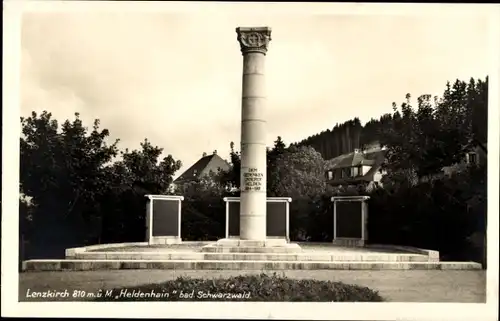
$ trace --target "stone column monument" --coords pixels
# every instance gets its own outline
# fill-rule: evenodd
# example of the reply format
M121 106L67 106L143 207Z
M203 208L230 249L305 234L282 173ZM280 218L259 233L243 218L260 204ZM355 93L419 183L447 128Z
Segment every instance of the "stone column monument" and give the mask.
M288 237L272 235L267 235L268 230L275 231L277 227L267 228L267 207L266 172L267 168L266 135L266 121L265 112L266 108L265 59L271 37L271 27L256 27L248 28L238 27L236 31L243 58L243 64L241 118L241 190L239 201L239 232L237 237L231 237L228 230L226 238L218 240L215 244L210 244L203 247L202 252L241 253L279 253L300 252L302 248L296 243L288 243ZM275 216L270 222L276 223ZM284 225L288 226L288 218Z
M265 110L266 106L265 73L265 59L271 37L271 29L267 27L249 28L235 28L243 57L243 68L241 128L241 181L240 216L240 240L264 241L266 237L266 128Z

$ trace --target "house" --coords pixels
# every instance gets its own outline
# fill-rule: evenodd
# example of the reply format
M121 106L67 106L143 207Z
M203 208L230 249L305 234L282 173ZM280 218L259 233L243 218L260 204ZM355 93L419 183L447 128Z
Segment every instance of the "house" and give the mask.
M194 181L203 176L207 175L211 172L217 173L219 170L226 171L230 169L230 165L223 159L218 155L217 156L217 151L214 151L212 155L207 156L205 152L201 158L195 164L190 167L173 182L174 186Z
M385 158L386 149L378 145L374 145L364 150L356 149L350 153L342 155L328 161L329 167L325 174L329 184L334 186L345 185L355 185L366 184L367 186L380 184L380 181L384 173L380 170Z
M457 172L462 170L469 166L474 166L485 165L487 161L487 157L486 144L478 144L473 150L469 152L465 155L465 159L461 162L457 164L450 166L444 167L443 170L444 175L450 175Z
M333 186L348 185L355 185L366 184L369 188L381 184L381 180L385 172L380 170L385 159L386 153L386 148L375 143L368 148L364 150L355 149L354 152L342 155L328 161L329 167L325 174L328 183ZM455 165L444 167L441 174L434 175L431 179L434 179L460 171L470 166L475 166L485 164L487 159L486 149L485 145L480 146L478 145L470 152L466 154L463 161Z

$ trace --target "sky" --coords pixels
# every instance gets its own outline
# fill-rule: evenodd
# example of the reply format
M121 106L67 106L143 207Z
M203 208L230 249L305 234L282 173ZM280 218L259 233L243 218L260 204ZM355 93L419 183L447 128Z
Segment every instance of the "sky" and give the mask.
M362 123L392 111L392 102L402 102L407 92L415 98L422 94L441 95L447 80L484 78L489 70L490 37L488 19L472 10L465 14L389 15L319 14L315 13L273 14L246 13L221 6L221 10L184 12L163 11L147 12L98 11L25 13L22 21L21 114L25 116L34 111L49 110L61 123L78 112L89 128L95 118L101 119L101 127L109 129L112 139L120 138L119 148L135 149L146 138L184 164L176 177L198 160L203 152L210 153L215 150L224 158L229 158L229 145L232 140L239 147L241 107L242 57L234 29L239 26L269 26L273 30L266 61L268 143L270 147L278 135L287 143L296 142L358 116Z

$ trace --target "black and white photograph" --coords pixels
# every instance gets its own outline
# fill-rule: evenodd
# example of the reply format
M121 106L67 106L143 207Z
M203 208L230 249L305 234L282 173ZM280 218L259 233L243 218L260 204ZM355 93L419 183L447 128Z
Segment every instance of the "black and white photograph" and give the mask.
M500 6L496 4L436 4L92 1L4 1L4 81L2 153L2 306L9 306L4 316L211 318L398 320L496 320L498 316L498 247Z

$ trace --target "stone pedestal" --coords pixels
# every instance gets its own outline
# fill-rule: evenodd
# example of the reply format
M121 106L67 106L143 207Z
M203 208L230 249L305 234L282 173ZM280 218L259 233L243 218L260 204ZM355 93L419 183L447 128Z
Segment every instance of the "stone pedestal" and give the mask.
M257 240L262 241L266 239L266 165L266 134L265 105L266 101L265 80L265 57L271 37L271 29L267 27L257 28L236 28L237 38L240 44L243 60L241 131L241 185L240 208L240 231L239 235L242 240Z
M272 253L276 254L283 253L295 253L302 252L302 248L296 243L289 243L283 238L268 238L263 241L241 240L238 238L225 238L227 239L222 239L213 244L207 245L202 248L202 252L209 253L217 252L218 253Z
M145 195L148 199L146 210L146 223L147 227L146 232L146 241L150 244L177 244L182 242L181 235L181 203L184 199L184 196L161 195Z
M370 198L367 196L339 196L330 198L333 203L333 236L334 234L333 243L342 246L364 246L367 239L367 230L368 208L366 201Z

